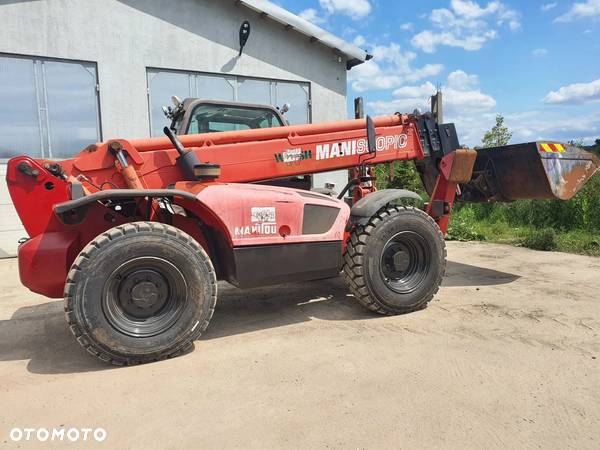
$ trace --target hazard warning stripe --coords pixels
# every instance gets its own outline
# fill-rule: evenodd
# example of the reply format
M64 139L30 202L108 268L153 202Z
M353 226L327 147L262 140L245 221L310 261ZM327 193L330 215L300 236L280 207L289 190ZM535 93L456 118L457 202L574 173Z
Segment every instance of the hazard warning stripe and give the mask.
M566 150L564 146L562 144L558 143L541 143L540 146L540 151L543 151L549 153L564 153Z

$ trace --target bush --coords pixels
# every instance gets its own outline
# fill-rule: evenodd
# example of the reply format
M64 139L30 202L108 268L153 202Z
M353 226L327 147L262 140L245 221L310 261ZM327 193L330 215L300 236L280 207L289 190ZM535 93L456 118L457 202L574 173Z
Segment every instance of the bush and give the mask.
M597 174L586 184L579 194L569 201L553 200L523 200L508 204L501 204L491 205L494 210L502 211L507 222L512 226L530 226L538 228L551 227L558 231L584 230L590 232L600 232L600 174ZM489 212L488 217L493 217L496 212Z
M466 222L460 222L454 221L449 224L447 232L446 239L450 240L463 241L480 241L485 240L485 236L484 236L476 230L475 226Z
M528 232L522 242L522 245L529 248L537 250L551 251L557 248L556 236L556 232L551 228L545 228L541 229L534 229Z
M585 231L578 230L570 232L557 234L557 250L567 252L585 254L592 256L600 256L600 236Z
M450 240L466 241L477 240L485 240L485 236L479 232L476 227L476 220L474 211L468 207L464 207L456 210L452 215L448 228L446 238Z

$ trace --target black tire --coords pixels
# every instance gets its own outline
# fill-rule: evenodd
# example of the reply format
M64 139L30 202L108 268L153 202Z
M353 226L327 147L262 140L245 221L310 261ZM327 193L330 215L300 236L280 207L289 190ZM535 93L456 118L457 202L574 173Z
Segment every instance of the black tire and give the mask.
M369 309L381 314L392 315L406 313L424 308L438 290L445 272L446 260L445 240L438 226L432 218L424 212L413 207L399 206L387 206L376 213L365 226L358 226L351 234L344 257L344 276L351 292L357 300Z
M155 222L136 222L115 227L98 236L81 251L70 269L65 287L65 314L71 331L86 350L101 360L117 365L139 364L175 356L186 351L207 327L214 311L217 292L217 283L214 269L207 254L193 238L175 227Z

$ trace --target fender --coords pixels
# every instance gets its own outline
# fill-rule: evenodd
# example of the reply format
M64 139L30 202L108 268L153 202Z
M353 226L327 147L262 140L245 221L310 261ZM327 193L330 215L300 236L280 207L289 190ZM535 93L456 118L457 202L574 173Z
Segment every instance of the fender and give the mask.
M110 189L101 191L64 202L56 204L53 209L58 218L65 224L72 224L79 223L84 217L87 210L87 206L100 200L104 200L122 198L132 198L147 197L151 198L160 197L180 197L194 200L196 199L194 195L184 191L169 189ZM79 214L77 218L70 217L66 214L76 212L83 209L84 214Z
M171 198L174 204L181 206L188 212L199 218L201 223L214 229L222 235L226 242L231 243L231 238L225 225L211 207L200 200L195 193L177 189L108 189L60 203L53 206L54 213L61 223L67 227L77 226L81 231L81 225L90 213L103 208L98 202L102 200L130 199L135 198L148 199L161 198ZM206 237L207 227L203 226L203 231L198 227L199 223L195 222L188 217L173 215L173 225L192 236L210 255L211 253ZM112 216L119 223L113 222L111 226L127 222L132 220L125 217ZM98 229L91 236L91 238L105 229ZM102 219L97 222L102 224Z
M206 227L199 227L200 223L212 226L227 242L231 239L224 224L220 223L208 205L204 205L193 193L172 189L110 189L83 196L77 195L75 189L70 200L59 202L52 207L53 227L48 227L19 246L19 270L22 283L32 291L53 298L62 297L66 277L74 259L86 244L100 234L113 227L132 221L130 217L120 216L99 202L111 199L168 197L173 198L173 203L183 206L185 210L202 219L200 222L194 218L182 215L173 215L173 225L189 234L214 258L211 254L212 249L207 241L206 236L210 229ZM217 269L226 278L231 266L227 261L214 261Z
M355 224L365 224L379 209L396 200L409 199L423 202L421 196L414 192L402 189L387 189L376 191L359 200L351 209L351 222Z

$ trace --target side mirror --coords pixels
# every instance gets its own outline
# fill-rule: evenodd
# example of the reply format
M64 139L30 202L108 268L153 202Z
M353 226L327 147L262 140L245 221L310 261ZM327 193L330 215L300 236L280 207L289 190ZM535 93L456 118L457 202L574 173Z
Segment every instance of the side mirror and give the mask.
M280 111L282 115L283 114L287 113L290 109L291 106L290 103L286 103L281 107Z
M367 137L368 149L369 153L376 153L376 132L373 120L369 115L366 119Z
M172 103L173 103L176 108L182 105L182 103L178 96L174 95L171 98Z

